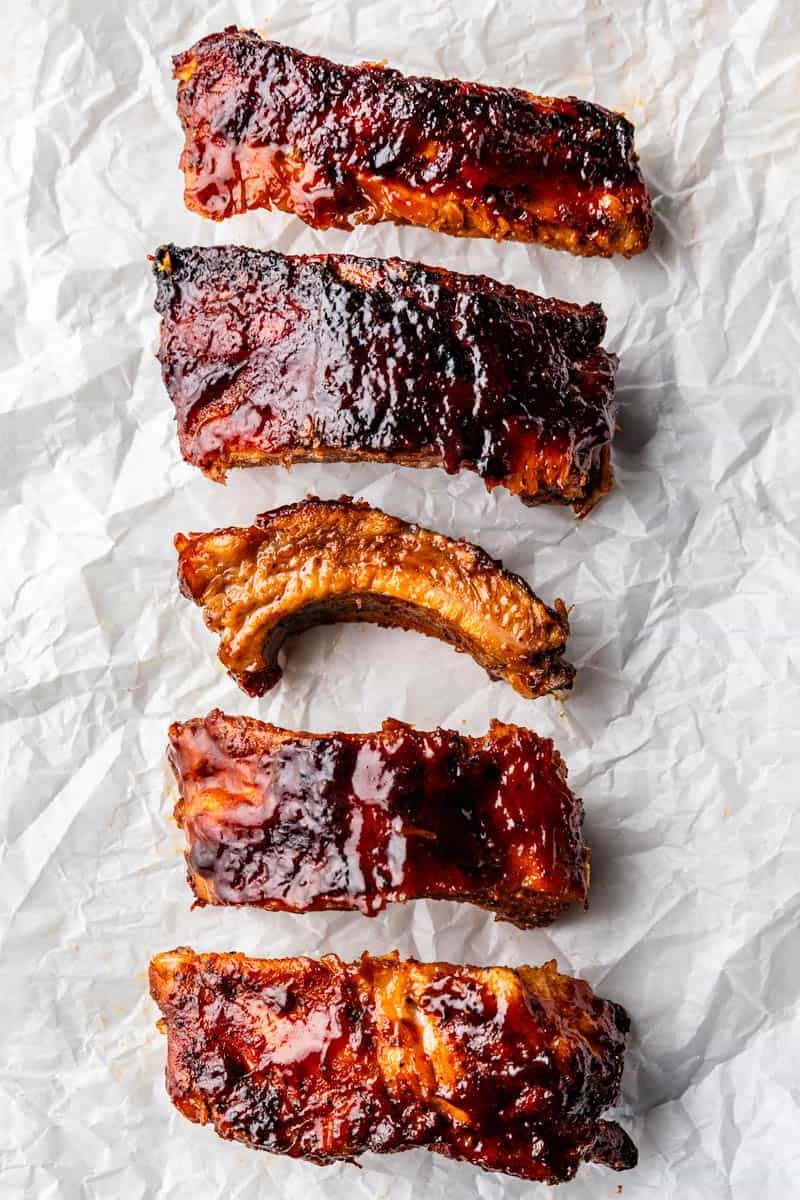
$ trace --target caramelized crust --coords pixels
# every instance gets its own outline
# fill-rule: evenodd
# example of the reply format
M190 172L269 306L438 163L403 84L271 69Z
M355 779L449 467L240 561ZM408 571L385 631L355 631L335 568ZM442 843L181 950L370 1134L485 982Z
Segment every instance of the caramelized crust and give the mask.
M263 513L251 527L222 529L204 534L176 535L180 591L203 608L207 626L220 635L219 657L234 679L251 695L261 695L279 680L278 651L287 637L316 625L337 622L369 622L427 633L471 654L492 678L505 678L522 696L531 697L570 687L575 669L560 658L570 628L563 600L556 600L554 610L544 605L524 582L471 543L451 539L344 497L338 501L311 499Z
M152 959L149 990L165 1017L160 1026L168 1034L167 1089L175 1106L194 1123L212 1123L218 1135L257 1148L323 1164L369 1151L384 1153L418 1146L492 1170L552 1184L571 1179L582 1161L595 1161L620 1171L635 1165L638 1153L619 1125L601 1120L603 1111L618 1100L628 1020L623 1008L595 996L585 982L558 974L554 963L514 970L400 960L396 954L345 964L336 956L258 960L235 954L197 954L183 947Z
M573 901L586 902L589 864L581 833L583 806L566 785L566 768L552 743L523 728L494 721L487 736L472 739L444 729L424 733L398 721L386 721L380 732L360 735L297 733L215 710L208 717L171 725L168 754L181 792L174 816L186 835L188 880L200 904L253 905L275 910L305 912L321 909L355 909L373 917L390 903L425 898L470 901L524 928L548 924Z
M545 501L572 504L582 516L610 486L609 446L614 430L616 357L601 349L606 320L599 305L578 306L540 297L481 276L466 276L397 259L381 260L342 255L295 257L234 247L182 249L171 244L158 249L154 262L161 327L160 359L164 381L175 408L183 457L220 481L229 468L304 461L367 460L477 472L490 489L501 483L528 505Z
M277 207L320 229L389 220L455 235L533 241L581 255L635 255L646 248L652 229L650 203L633 144L633 126L621 115L582 100L539 97L529 92L450 80L410 77L375 64L347 67L261 38L256 32L231 28L207 37L173 59L179 113L186 139L180 163L184 173L186 206L215 221L251 209Z

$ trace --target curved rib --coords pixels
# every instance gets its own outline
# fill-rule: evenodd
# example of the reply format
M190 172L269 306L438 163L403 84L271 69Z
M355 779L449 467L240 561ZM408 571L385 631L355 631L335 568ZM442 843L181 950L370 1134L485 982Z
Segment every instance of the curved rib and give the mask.
M585 1160L623 1171L637 1164L636 1148L621 1126L601 1118L618 1101L629 1019L623 1007L596 996L586 982L559 974L553 961L539 967L481 967L399 960L397 953L345 963L336 956L253 959L240 954L197 954L183 947L154 957L150 966L150 993L164 1015L159 1027L168 1035L166 1082L172 1103L192 1122L212 1125L218 1135L255 1148L324 1164L369 1152L386 1153L417 1147L529 1180L556 1183L571 1179Z
M548 925L573 902L586 903L590 861L581 833L583 806L566 784L566 768L552 742L527 729L494 721L485 737L471 738L443 728L424 733L398 721L386 721L379 732L364 734L295 732L216 710L204 718L171 725L168 755L181 792L174 816L186 835L188 880L200 904L245 905L298 913L327 909L356 910L373 917L391 903L424 898L471 902L523 928Z
M339 622L369 622L424 632L471 654L493 679L504 678L525 698L570 688L575 669L561 659L569 629L566 607L557 599L553 610L541 602L521 578L510 573L478 547L427 530L350 499L324 501L314 498L263 513L252 527L220 529L206 534L176 535L180 590L204 609L205 623L220 636L219 658L243 689L253 695L262 695L281 678L276 656L287 637L316 625Z

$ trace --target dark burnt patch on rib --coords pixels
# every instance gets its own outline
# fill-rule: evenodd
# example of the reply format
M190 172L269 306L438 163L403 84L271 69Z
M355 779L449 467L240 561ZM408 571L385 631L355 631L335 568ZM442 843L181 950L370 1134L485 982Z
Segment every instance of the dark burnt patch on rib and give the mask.
M212 1123L218 1135L258 1148L324 1163L353 1158L366 1150L381 1153L418 1146L531 1181L555 1183L571 1180L582 1161L602 1162L618 1171L636 1165L636 1148L619 1125L602 1120L603 1112L618 1101L625 1046L626 1013L617 1005L595 996L586 983L558 974L553 963L516 970L401 961L396 954L344 963L337 957L260 960L237 954L197 954L181 948L153 959L150 970L150 992L163 1013L168 1040L167 1087L173 1103L192 1121Z
M540 97L520 89L410 76L372 64L346 66L261 38L256 32L231 28L205 38L173 60L185 145L181 159L187 207L216 220L254 208L278 207L321 229L384 221L425 226L448 234L534 241L582 255L634 255L646 248L653 227L649 199L638 165L631 123L621 114L575 98Z
M614 432L616 358L601 347L606 321L599 304L580 306L540 297L481 276L467 276L398 259L380 260L341 255L293 257L235 247L187 248L161 246L154 263L161 328L160 359L165 385L175 408L183 457L220 481L231 467L315 461L375 461L476 472L490 489L501 484L527 504L550 502L571 504L582 515L611 484L608 449Z

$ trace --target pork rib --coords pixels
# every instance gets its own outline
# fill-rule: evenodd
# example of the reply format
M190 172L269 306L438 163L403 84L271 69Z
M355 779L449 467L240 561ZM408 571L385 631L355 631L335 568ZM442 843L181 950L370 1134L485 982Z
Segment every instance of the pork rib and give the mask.
M526 503L569 503L583 516L611 484L609 445L614 434L616 357L600 347L606 321L600 305L579 306L541 297L479 276L468 276L395 259L385 261L344 255L301 257L234 247L182 248L170 245L158 249L154 262L161 327L160 358L164 382L175 407L182 456L214 478L223 481L229 468L313 461L375 461L476 472L490 489L500 483Z
M453 540L345 497L335 502L313 498L261 514L253 526L175 536L181 592L203 608L206 625L220 636L219 657L233 678L251 695L261 695L280 679L277 653L287 637L316 625L338 622L370 622L427 633L471 654L492 678L505 678L522 696L531 697L570 688L575 669L561 659L569 629L566 607L559 599L552 610L540 601L520 577L512 574L472 543Z
M174 816L186 835L188 880L200 904L245 905L299 913L323 909L354 909L373 917L390 903L425 898L465 901L479 905L523 928L547 925L572 902L586 902L590 861L581 834L583 806L566 785L566 769L552 742L527 729L494 721L485 737L469 738L443 728L424 733L398 721L387 721L377 734L297 733L215 710L205 718L171 725L168 754L181 792Z
M455 235L537 242L580 255L633 256L646 248L653 227L650 203L634 149L634 128L624 116L583 100L540 97L526 91L458 81L408 77L375 64L344 66L262 38L257 32L230 28L204 38L173 59L179 114L186 139L180 162L184 173L186 206L215 221L251 209L274 207L295 214L311 226L322 229L389 220Z
M583 1160L623 1170L636 1165L636 1148L620 1126L601 1117L618 1098L629 1018L620 1006L595 996L585 982L558 974L552 961L542 967L488 968L400 960L395 954L345 964L336 956L258 960L235 954L200 954L181 948L155 957L150 966L150 992L164 1016L160 1026L168 1035L167 1088L174 1105L192 1121L213 1126L219 1135L261 1149L323 1164L369 1151L383 1153L418 1147L532 1181L556 1183L571 1179Z

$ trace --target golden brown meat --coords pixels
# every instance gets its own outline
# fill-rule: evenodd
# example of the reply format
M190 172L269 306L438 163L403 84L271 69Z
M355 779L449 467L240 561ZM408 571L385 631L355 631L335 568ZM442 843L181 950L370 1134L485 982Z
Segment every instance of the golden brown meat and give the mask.
M277 207L320 229L389 220L455 235L534 241L582 255L635 255L647 247L652 228L650 202L634 150L632 125L622 115L574 98L544 98L529 92L450 80L408 77L375 64L348 67L263 39L255 32L232 28L204 38L172 60L185 143L181 159L187 207L216 220L251 209Z
M159 248L154 261L161 326L160 360L165 385L174 404L183 457L220 481L229 468L311 461L376 461L477 472L489 489L501 484L526 503L568 503L582 516L611 485L610 442L614 431L616 358L601 347L606 321L600 305L579 306L540 297L481 276L468 276L394 259L385 261L344 255L294 257L236 247L180 248L172 245Z
M473 739L445 729L422 732L398 721L387 721L377 734L302 734L215 710L208 717L171 725L168 754L181 792L174 816L186 835L188 880L200 903L255 906L298 913L322 909L355 909L374 916L390 903L425 898L467 901L481 906L522 927L547 925L572 902L586 902L590 861L582 837L583 806L566 785L566 767L551 742L526 729L494 721L486 736Z
M566 607L560 599L551 610L539 600L521 578L510 573L478 547L437 534L352 500L324 501L314 498L261 514L253 526L175 536L179 558L178 575L182 593L203 608L207 626L220 635L219 658L239 685L252 695L261 695L281 678L276 656L285 639L315 625L336 622L370 622L427 633L471 654L492 678L504 678L523 696L532 697L570 687L575 670L561 659L569 629Z
M183 947L152 959L149 990L164 1016L161 1028L168 1034L167 1089L175 1106L194 1123L212 1123L218 1135L250 1146L323 1164L369 1151L382 1153L423 1146L443 1155L533 1181L556 1183L571 1179L583 1160L622 1170L636 1165L636 1148L618 1124L601 1120L604 1110L618 1101L628 1020L623 1008L595 996L585 982L560 975L551 961L542 967L488 968L400 960L396 954L345 964L337 957L258 960L235 954L200 954Z

